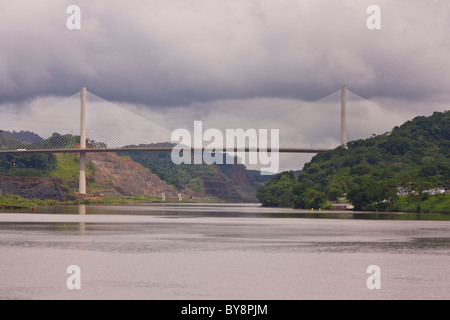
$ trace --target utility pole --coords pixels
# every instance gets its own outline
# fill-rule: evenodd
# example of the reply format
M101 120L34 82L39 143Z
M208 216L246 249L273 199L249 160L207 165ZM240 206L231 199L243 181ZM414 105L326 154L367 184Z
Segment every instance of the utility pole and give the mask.
M346 86L344 85L342 86L341 95L341 146L346 148L347 147L346 128Z
M86 152L82 150L86 150L86 87L81 87L81 112L80 135L80 157L79 166L80 164L79 173L79 194L86 195Z

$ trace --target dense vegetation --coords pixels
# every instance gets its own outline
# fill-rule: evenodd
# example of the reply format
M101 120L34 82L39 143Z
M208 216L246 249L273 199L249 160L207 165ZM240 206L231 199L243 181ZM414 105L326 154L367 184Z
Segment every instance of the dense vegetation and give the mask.
M432 195L424 191L438 187L450 187L450 111L436 112L430 117L419 116L399 127L395 127L392 132L362 140L348 142L348 148L339 147L333 150L317 154L310 162L306 164L298 177L290 172L284 172L277 175L263 187L258 190L257 196L264 206L287 206L299 208L325 208L330 206L330 202L345 198L353 204L356 209L369 210L450 212L450 194ZM398 195L400 186L410 195L403 197Z
M57 165L57 157L53 154L48 154L35 153L31 154L0 154L0 175L7 176L33 176L38 177L47 176L51 176ZM79 143L79 137L70 135L62 135L55 133L49 138L44 140L37 135L28 131L10 132L0 131L0 149L10 150L19 149L44 149L56 146L60 148L72 148L75 143Z
M51 172L55 169L56 163L56 157L52 154L32 154L16 155L2 154L0 157L0 175L7 176L34 176L38 177L45 176L50 176Z

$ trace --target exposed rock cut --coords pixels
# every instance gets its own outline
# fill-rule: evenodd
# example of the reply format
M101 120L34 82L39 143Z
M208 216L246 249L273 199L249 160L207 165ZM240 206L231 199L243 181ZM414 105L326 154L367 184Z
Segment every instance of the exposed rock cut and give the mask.
M67 193L62 190L60 181L56 178L42 177L22 177L4 176L0 176L0 187L2 194L12 194L21 196L28 199L42 199L40 200L49 199L59 201L68 201Z
M167 198L177 198L180 192L173 186L169 185L155 174L151 173L148 169L133 161L128 157L121 157L114 153L100 153L94 152L87 154L87 162L91 165L95 172L94 178L96 183L103 185L102 192L106 194L132 196L142 195L152 197L161 197L163 192Z

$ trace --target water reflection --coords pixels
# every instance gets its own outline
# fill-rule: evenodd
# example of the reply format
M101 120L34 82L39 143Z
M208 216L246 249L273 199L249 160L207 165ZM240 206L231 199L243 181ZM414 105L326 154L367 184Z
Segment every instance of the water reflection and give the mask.
M93 205L65 206L43 207L35 208L34 214L44 213L57 214L100 215L149 215L183 217L242 217L249 218L253 217L278 218L297 218L320 219L353 219L376 220L429 220L450 221L450 214L436 213L405 213L389 212L385 213L348 211L316 211L285 208L267 208L252 204L191 204L187 203L181 204L172 204L144 204L122 205ZM27 209L23 210L3 210L3 212L30 212Z
M85 235L86 228L85 223L84 221L83 221L79 223L79 234L81 235ZM79 212L78 210L79 215L85 215L86 213L86 205L84 204L80 204L78 207Z
M413 254L450 256L450 239L448 235L450 227L449 223L431 222L425 225L413 223L393 225L387 221L373 224L366 221L310 220L306 223L302 219L290 220L286 219L276 220L269 219L231 220L227 219L195 218L181 221L177 219L161 219L157 217L151 217L146 221L136 223L132 221L116 223L107 222L111 217L103 216L101 222L0 222L0 246L27 248L31 247L69 249L80 249L92 251L132 253L206 251L247 251L287 253L378 253ZM22 235L16 238L8 238L8 234Z
M145 205L130 205L108 206L89 206L87 214L119 214L175 216L184 217L188 216L203 217L242 217L249 218L253 217L278 218L299 218L322 219L354 219L377 220L439 220L450 221L450 214L426 213L405 213L389 212L385 213L367 212L341 211L315 211L285 208L266 208L252 204L239 204L235 205L229 204L149 204Z
M401 241L374 241L334 242L317 242L309 244L311 252L324 253L369 253L373 254L378 253L409 254L417 254L420 252L421 255L440 255L449 256L450 254L448 250L450 247L450 238L414 238L410 239L404 239Z
M450 223L446 221L387 221L409 218L416 220L425 216L414 214L379 214L356 212L314 212L241 205L167 205L99 206L37 208L34 213L18 214L0 214L0 252L5 259L0 259L0 299L59 298L73 298L73 292L66 289L66 268L69 263L79 265L83 271L83 289L77 294L86 299L131 299L193 299L294 299L329 298L333 299L390 298L439 298L449 299L448 270L450 254ZM383 289L377 292L367 291L367 265L380 265L383 277ZM36 270L43 270L36 278Z

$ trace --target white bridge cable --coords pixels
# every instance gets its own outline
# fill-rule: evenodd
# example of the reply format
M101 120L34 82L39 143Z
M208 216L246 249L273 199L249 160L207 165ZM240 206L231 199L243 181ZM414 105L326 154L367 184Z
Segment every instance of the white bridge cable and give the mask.
M168 114L161 114L162 109L151 110L155 116L151 120L87 91L87 129L86 136L89 143L96 147L121 148L127 146L144 147L154 145L169 147L173 145L170 138L174 127L187 129L192 133L193 121L202 119L203 129L216 128L222 131L224 135L226 129L276 129L280 131L280 148L334 148L340 144L340 89L314 102L282 99L255 99L240 102L230 101L231 105L223 104L199 112L186 107L186 112L170 108L164 109ZM80 132L80 91L52 105L33 110L28 116L21 116L16 122L0 123L0 129L11 131L28 130L36 133L44 139L51 138L44 142L37 141L32 144L47 149L69 148L78 144ZM378 134L387 131L379 124L370 123L370 109L377 105L373 102L365 99L347 89L347 141L369 137L374 133ZM3 148L14 150L27 144L11 139ZM172 109L179 115L172 115ZM60 135L52 137L53 132ZM165 126L170 122L170 129Z
M222 130L222 132L228 128L232 129L241 128L244 130L250 128L280 129L280 147L305 147L314 148L314 140L307 144L305 144L304 138L301 145L298 140L302 128L296 122L297 119L305 118L305 109L310 108L312 104L317 104L325 100L334 100L334 107L339 104L339 99L338 94L340 90L337 91L313 103L298 101L276 101L279 103L275 105L272 98L271 101L264 101L262 109L260 103L252 103L243 107L237 106L233 106L227 109L220 109L216 112L210 112L205 116L203 121L204 129L213 127ZM178 124L185 123L185 128L191 128L194 118L192 118L181 121L177 121ZM336 135L340 132L339 127L336 127ZM172 121L178 118L170 117ZM335 114L340 114L340 109ZM235 112L230 111L238 109ZM320 124L318 127L323 128ZM339 141L339 139L334 140Z
M54 132L58 132L62 135L67 134L72 134L75 129L79 132L79 119L77 124L74 120L73 111L70 115L70 111L75 106L73 102L78 101L78 106L80 105L79 94L76 93L58 101L55 100L59 98L49 98L37 99L34 105L26 105L18 112L9 113L3 112L0 121L0 129L6 131L19 133L26 134L30 137L30 132L37 134L31 141L19 141L11 142L6 144L10 150L21 149L44 149L46 145L51 148L59 147L64 145L63 138L57 138L53 137L50 141L40 141L51 137ZM5 149L4 145L1 149Z
M104 143L111 148L118 148L131 145L138 146L142 144L160 143L170 141L170 131L154 122L91 93L87 91L87 126L88 130L87 137L94 140L98 143Z
M308 103L296 100L278 99L266 99L262 102L263 98L256 98L254 99L248 99L250 103L245 103L241 101L230 101L221 106L212 106L207 108L203 106L198 107L205 112L202 114L200 120L194 113L190 114L186 112L179 116L163 116L159 115L159 118L151 118L155 121L170 122L171 126L175 124L186 124L195 120L216 121L218 120L225 121L232 115L236 115L236 118L231 118L228 122L232 123L237 120L242 119L251 119L256 120L259 118L267 118L267 114L272 120L274 115L282 115L288 113L294 109L292 108L301 108L307 105ZM191 108L193 109L197 106L191 106L185 109ZM275 102L274 100L280 100ZM260 117L265 115L266 117Z

